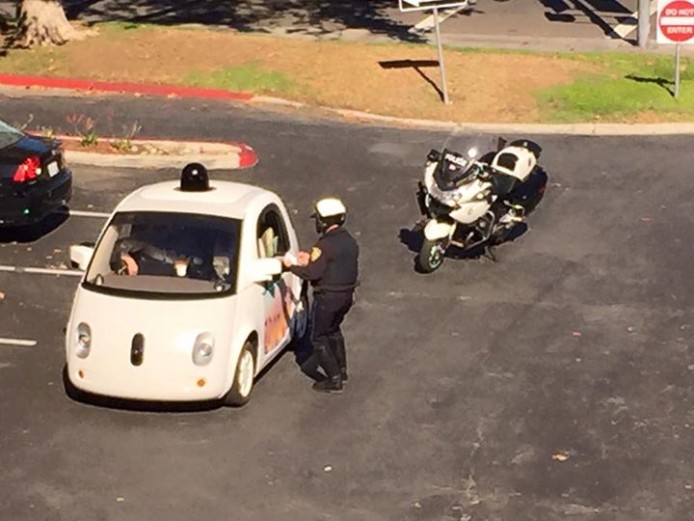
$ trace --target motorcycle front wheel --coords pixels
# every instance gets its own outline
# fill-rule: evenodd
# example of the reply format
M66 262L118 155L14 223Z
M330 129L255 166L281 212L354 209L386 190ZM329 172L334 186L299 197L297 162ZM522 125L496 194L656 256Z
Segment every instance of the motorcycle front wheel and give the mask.
M416 259L416 264L419 271L423 273L431 273L440 267L443 264L446 247L444 241L433 241L425 240Z

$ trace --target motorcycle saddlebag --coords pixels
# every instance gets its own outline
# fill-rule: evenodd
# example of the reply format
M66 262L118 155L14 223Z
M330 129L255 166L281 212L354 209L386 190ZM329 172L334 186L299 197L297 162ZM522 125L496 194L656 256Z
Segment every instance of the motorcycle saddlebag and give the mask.
M517 185L508 195L508 201L513 204L519 204L523 206L527 212L531 212L543 197L548 180L548 175L541 167L535 167L532 173L527 177L525 181Z

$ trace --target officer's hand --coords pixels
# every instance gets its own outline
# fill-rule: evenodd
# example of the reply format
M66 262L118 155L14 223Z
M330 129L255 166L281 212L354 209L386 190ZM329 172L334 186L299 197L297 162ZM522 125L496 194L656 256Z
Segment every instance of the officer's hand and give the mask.
M282 263L285 268L288 268L295 264L296 259L290 253L286 253L281 259Z
M310 255L308 252L300 251L297 256L297 264L301 266L305 266L309 263L310 259Z
M139 270L137 263L134 258L130 255L126 253L120 254L121 266L117 273L120 274L133 275L137 275Z

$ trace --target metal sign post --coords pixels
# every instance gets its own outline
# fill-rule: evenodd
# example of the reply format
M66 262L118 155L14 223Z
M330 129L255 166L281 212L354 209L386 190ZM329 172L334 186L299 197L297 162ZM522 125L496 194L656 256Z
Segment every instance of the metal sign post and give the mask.
M440 35L440 28L438 12L438 7L434 7L433 11L438 53L438 59L440 71L443 96L443 100L445 104L450 104L448 93L444 60L443 55L443 48Z
M399 0L399 8L401 12L433 10L433 14L438 55L438 60L441 76L441 91L443 95L443 100L446 105L450 103L447 86L445 66L443 54L443 47L441 39L440 28L439 9L448 8L463 8L470 5L469 0L458 1L442 0Z
M648 39L650 31L650 4L651 0L638 0L638 33L637 39L639 47L644 48L648 47Z
M674 98L678 98L679 93L680 81L680 47L681 47L678 43L675 47L675 77Z
M673 94L676 99L679 95L680 77L680 50L681 44L690 44L694 43L694 4L688 0L658 0L657 27L657 43L675 44L675 72L674 70L675 84Z

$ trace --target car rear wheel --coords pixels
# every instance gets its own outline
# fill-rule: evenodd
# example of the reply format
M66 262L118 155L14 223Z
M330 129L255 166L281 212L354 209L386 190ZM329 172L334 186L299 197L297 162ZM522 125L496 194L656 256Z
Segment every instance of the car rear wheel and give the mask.
M250 399L254 383L255 369L255 358L253 350L253 346L248 340L244 345L239 355L233 383L231 388L225 396L223 401L225 405L237 407L245 405Z

